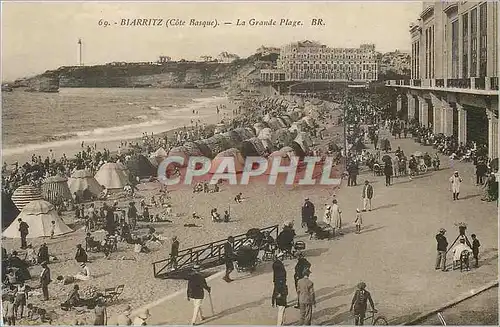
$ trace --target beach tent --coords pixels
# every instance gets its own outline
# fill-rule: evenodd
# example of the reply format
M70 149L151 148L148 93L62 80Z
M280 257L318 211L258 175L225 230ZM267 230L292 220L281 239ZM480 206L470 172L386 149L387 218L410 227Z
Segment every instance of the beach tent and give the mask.
M219 166L223 163L224 158L233 158L236 173L239 173L243 171L244 167L245 161L241 153L238 149L234 148L233 148L223 151L215 156L216 157L212 160L211 167L209 173L214 174Z
M96 180L91 172L85 169L81 169L74 172L68 180L68 186L70 190L71 194L77 193L82 195L83 199L88 200L92 198L93 196L96 197L100 194L103 188Z
M299 132L296 138L291 142L290 147L293 149L297 156L301 158L308 154L309 150L312 145L312 141L308 134L304 132Z
M139 155L134 156L127 160L126 165L129 171L133 177L146 178L157 175L157 170L147 158L143 155L139 154Z
M243 141L240 147L241 154L245 157L254 156L262 156L267 152L265 147L261 140L256 137Z
M290 132L287 128L283 128L276 131L273 136L273 140L284 146L288 146L295 138L297 136L297 132L296 131Z
M35 200L26 205L17 218L22 220L28 224L29 228L29 233L26 238L31 238L46 237L51 235L51 222L55 221L54 235L61 235L74 231L67 226L57 213L54 206L50 203L44 200ZM20 238L19 228L19 224L16 218L2 234L3 237L12 238Z
M301 121L305 122L309 127L314 127L315 125L314 118L310 116L306 116L302 118Z
M21 186L15 190L12 196L12 200L18 209L21 210L30 202L36 200L41 200L42 196L41 191L37 188L33 186L29 185L24 185L22 186Z
M188 155L191 156L205 156L205 155L198 144L194 142L187 142L183 144L183 146L186 150Z
M275 163L276 158L280 157L281 161L276 163L280 166L287 166L291 165L292 161L291 160L292 157L296 156L295 153L292 148L288 147L284 147L283 149L276 151L275 151L269 155L268 160L268 165L265 174L267 175L271 174L272 168ZM298 162L298 157L297 160Z
M253 126L253 127L255 131L256 135L259 135L262 129L267 128L268 126L267 124L260 122L259 123L255 123Z
M163 160L165 158L168 156L168 152L162 147L159 148L159 149L154 152L150 155L150 158L153 159L152 162L153 163L157 165L159 165Z
M210 150L212 154L216 154L221 152L230 148L231 144L231 142L229 138L228 137L221 134L217 134L207 139L202 140L195 143L199 144L201 143L206 145Z
M100 184L104 186L109 190L118 189L122 189L128 184L129 180L129 175L127 169L123 164L119 163L107 163L102 166L96 174L95 178Z
M279 117L282 121L283 120L287 127L290 127L293 122L290 116L288 115L283 115Z
M2 228L5 227L9 226L12 221L14 221L14 220L19 213L20 212L14 203L9 195L3 191L2 192L2 200L1 204L2 210Z
M58 176L53 176L45 179L41 186L42 196L44 200L48 201L53 204L57 204L57 201L64 200L72 200L72 194L68 185L68 179L64 177Z
M263 128L258 135L258 138L262 140L271 140L273 136L273 133L271 129L269 128Z
M216 155L212 153L212 151L208 145L203 142L202 143L203 139L202 141L198 141L192 142L196 144L199 150L200 150L204 157L211 158L212 158Z
M278 130L278 129L287 127L285 123L281 120L275 117L273 117L268 121L268 125L274 130Z

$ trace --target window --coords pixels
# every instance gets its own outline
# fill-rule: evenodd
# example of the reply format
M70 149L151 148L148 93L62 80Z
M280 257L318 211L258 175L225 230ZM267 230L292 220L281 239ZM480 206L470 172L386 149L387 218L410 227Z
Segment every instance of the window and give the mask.
M479 33L480 37L479 42L480 42L479 49L479 77L485 77L487 74L487 3L482 3L479 8Z
M452 61L452 78L458 78L458 63L459 65L458 56L458 20L455 20L452 24L452 47L451 51Z
M468 61L469 57L468 30L469 26L468 13L466 13L462 15L462 33L463 47L462 68L462 78L468 78Z
M478 27L477 24L477 9L473 9L471 12L471 18L470 16L471 26L471 58L470 77L476 77L477 75L478 51L478 46L477 41L478 43L477 34Z

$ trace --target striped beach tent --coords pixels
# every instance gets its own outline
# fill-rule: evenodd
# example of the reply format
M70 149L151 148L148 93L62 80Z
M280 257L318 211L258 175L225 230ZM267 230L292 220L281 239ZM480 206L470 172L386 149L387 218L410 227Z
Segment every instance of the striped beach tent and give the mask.
M66 200L72 200L72 194L68 186L67 182L68 182L67 178L59 176L53 176L45 179L42 184L41 188L42 194L43 199L55 205L57 201L61 199Z
M23 185L15 190L12 196L12 200L18 209L21 210L30 202L36 200L42 200L42 195L41 191L37 188L33 186L29 185Z
M70 190L71 194L80 193L84 195L84 198L89 198L92 196L98 196L102 190L102 186L99 184L90 171L83 169L79 170L76 170L71 176L68 180L68 186ZM89 196L85 196L85 194L89 194Z
M74 231L67 226L57 213L54 206L50 203L44 200L35 200L26 205L17 218L22 220L28 224L29 228L29 233L26 238L33 238L51 236L51 226L53 220L55 224L54 235L61 235ZM3 237L12 238L20 238L19 228L19 224L16 218L2 234Z

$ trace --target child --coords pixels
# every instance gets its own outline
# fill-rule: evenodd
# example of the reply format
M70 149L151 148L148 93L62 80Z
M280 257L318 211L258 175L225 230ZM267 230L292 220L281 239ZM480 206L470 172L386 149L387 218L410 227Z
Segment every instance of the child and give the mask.
M356 234L359 234L361 232L362 220L362 216L359 208L357 209L356 210L356 218L355 222L356 228Z
M471 236L473 241L472 244L472 248L473 256L475 260L475 268L478 268L478 258L480 243L475 234L472 234Z
M14 296L9 295L5 302L4 300L3 302L3 306L4 324L11 325L11 326L15 325L16 315L15 317L14 300Z
M240 193L236 195L235 199L234 199L236 203L241 203L242 201L242 193Z
M55 221L51 221L50 237L52 239L54 238L55 230Z

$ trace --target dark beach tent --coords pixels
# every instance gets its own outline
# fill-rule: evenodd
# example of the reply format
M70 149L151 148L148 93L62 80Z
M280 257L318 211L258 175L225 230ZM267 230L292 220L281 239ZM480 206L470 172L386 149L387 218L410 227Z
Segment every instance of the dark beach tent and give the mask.
M72 200L72 194L68 186L68 179L64 177L58 176L53 176L45 179L41 186L42 195L43 199L53 204L57 204L60 199L65 200Z
M19 213L20 212L8 194L2 191L2 200L1 204L2 210L2 228L9 226L15 219Z
M266 149L264 145L260 139L256 137L243 141L240 147L241 154L246 158L246 157L257 156L262 156L266 154Z
M288 128L284 128L276 131L273 138L280 144L284 146L288 146L295 138L297 136L296 132L292 132L287 129Z
M201 150L199 146L199 145L194 142L187 142L183 144L183 147L187 150L187 154L190 156L196 157L205 156L203 152Z
M37 188L33 186L29 185L23 185L15 190L12 196L12 200L18 209L22 211L23 208L30 202L36 200L42 200L42 196L41 191Z
M217 134L207 139L201 140L200 142L205 144L210 150L212 154L217 154L221 152L230 148L231 142L227 136L223 136L222 134Z
M290 116L288 115L283 115L279 117L282 121L283 120L287 127L290 127L293 121L292 120Z
M102 191L102 186L99 184L90 171L82 169L74 172L68 180L68 186L70 190L71 194L77 193L81 195L84 200L89 200L93 197L97 197Z
M279 116L281 117L277 117L277 119L282 126L285 127L290 127L291 124L288 124L286 120L283 117Z
M201 140L202 141L196 141L192 143L195 143L200 151L203 155L205 157L209 158L213 158L215 155L211 150L209 146Z
M244 170L245 161L242 154L237 148L232 148L227 150L223 151L216 155L211 164L210 173L214 174L221 165L225 165L224 161L226 158L230 158L233 160L236 173L240 173Z
M157 170L151 163L144 155L137 155L130 158L126 163L127 168L132 175L132 177L147 178L157 175Z

